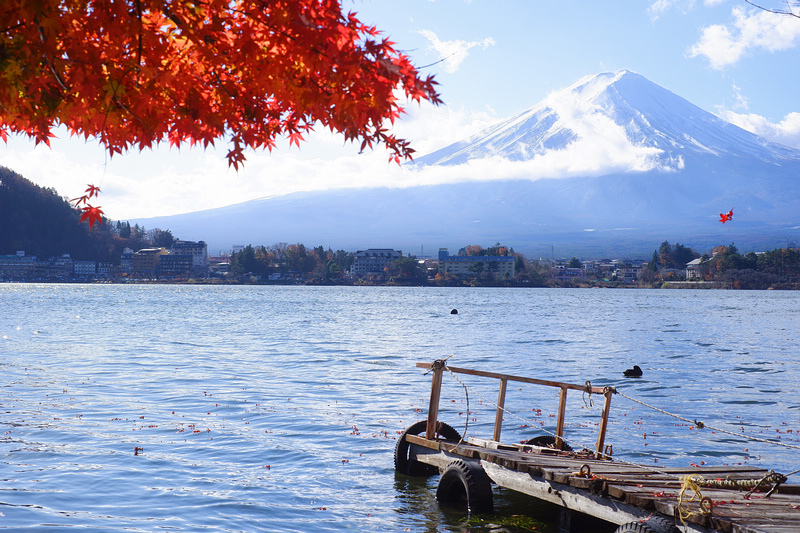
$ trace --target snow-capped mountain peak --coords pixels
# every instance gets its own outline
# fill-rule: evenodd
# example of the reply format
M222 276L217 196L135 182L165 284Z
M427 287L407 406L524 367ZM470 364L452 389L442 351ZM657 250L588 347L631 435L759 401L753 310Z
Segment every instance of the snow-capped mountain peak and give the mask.
M623 71L586 76L566 88L553 92L536 105L471 137L418 159L420 165L456 165L483 158L496 157L518 162L528 162L530 166L545 165L559 178L559 171L573 176L582 171L592 175L614 172L659 170L674 171L683 168L686 157L692 154L723 156L753 156L762 160L778 158L798 158L798 152L766 141L723 120L632 71ZM559 168L550 161L557 157L571 167Z
M318 191L253 201L206 212L139 221L144 226L168 228L185 239L205 240L211 248L235 243L312 242L344 249L383 247L410 250L502 242L533 254L550 255L554 246L565 254L588 257L619 256L629 251L647 259L663 240L678 242L702 251L733 242L742 249L770 249L800 240L800 151L766 141L726 122L635 73L622 71L585 77L565 89L551 93L537 105L470 138L417 160L415 170L455 178L437 185ZM721 225L717 214L735 208L735 221Z

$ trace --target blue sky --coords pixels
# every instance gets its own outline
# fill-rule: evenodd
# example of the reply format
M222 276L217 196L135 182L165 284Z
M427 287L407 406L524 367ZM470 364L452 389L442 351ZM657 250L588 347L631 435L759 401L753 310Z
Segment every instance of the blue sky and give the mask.
M529 0L343 0L345 10L358 12L360 20L378 27L419 65L438 79L445 106L409 105L408 114L395 128L399 135L409 139L421 155L466 137L495 122L521 112L586 75L630 69L703 108L767 138L800 148L800 19L761 11L743 0L631 0L550 2ZM271 153L250 152L244 170L236 172L226 167L224 142L215 150L161 148L141 153L135 151L109 159L98 144L70 138L64 131L49 149L17 137L0 146L0 163L43 186L53 187L66 197L78 197L89 182L103 189L99 203L111 219L127 219L194 211L300 190L373 185L402 186L443 180L437 173L412 173L388 164L386 152L380 148L372 153L358 154L356 148L325 132L314 133L300 149L283 146ZM786 10L787 4L778 0L763 0L759 5Z

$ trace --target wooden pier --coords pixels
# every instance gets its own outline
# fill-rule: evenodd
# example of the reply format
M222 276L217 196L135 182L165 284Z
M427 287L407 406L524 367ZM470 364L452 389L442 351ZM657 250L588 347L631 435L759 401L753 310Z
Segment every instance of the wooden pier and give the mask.
M617 533L671 533L679 531L742 533L800 533L800 485L787 484L784 476L753 466L654 468L611 459L605 441L609 412L614 389L584 386L447 366L441 359L431 363L417 363L417 367L429 369L433 376L428 418L408 428L399 439L395 451L395 467L399 472L411 475L441 474L436 498L444 505L462 506L474 513L492 512L491 483L561 506L561 531L570 532L570 517L573 512L583 513L619 526ZM497 379L500 383L493 435L491 439L463 438L451 426L437 420L443 372L448 372ZM511 381L560 388L556 435L522 444L504 444L500 441L507 383ZM571 451L563 439L567 393L571 389L605 396L595 450Z

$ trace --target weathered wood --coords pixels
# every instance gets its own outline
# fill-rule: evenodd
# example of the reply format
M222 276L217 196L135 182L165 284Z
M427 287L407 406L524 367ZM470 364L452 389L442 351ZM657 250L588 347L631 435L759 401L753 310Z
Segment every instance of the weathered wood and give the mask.
M438 426L437 421L440 397L441 393L442 377L444 366L443 364L436 367L432 366L433 375L432 379L431 394L429 404L426 432L426 438L434 440Z
M503 419L505 400L507 384L508 380L504 378L501 378L500 383L500 388L498 396L493 438L496 442L500 440L501 431Z
M455 373L500 379L531 384L542 385L559 388L565 387L572 390L582 391L587 390L585 386L559 382L506 374L453 367L448 365L446 368ZM590 387L591 392L595 394L601 394L605 391L603 387ZM415 367L429 369L433 367L433 363L417 363Z
M559 505L570 510L585 513L618 525L646 518L654 513L666 517L674 516L679 505L679 494L683 484L681 478L689 474L701 475L706 479L760 479L768 470L749 465L673 468L653 468L564 453L552 455L523 452L494 441L475 439L468 442L429 440L423 436L407 435L406 439L411 445L411 455L416 460L444 470L456 457L479 461L493 482L501 486ZM796 485L783 485L788 493L776 493L767 498L757 493L752 499L745 499L746 490L700 488L702 494L714 502L711 516L700 513L698 499L692 490L686 490L684 509L691 514L685 519L690 531L707 533L715 530L731 533L780 533L800 531L800 494Z
M596 445L596 457L599 459L604 452L604 447L605 437L607 429L610 411L612 391L607 388L604 392L604 403L598 435L598 439Z
M556 438L554 447L557 449L561 449L563 440L562 440L564 428L566 412L567 392L567 387L562 386L559 395L559 405L557 419Z
M413 444L436 450L440 450L440 442L435 440L427 439L421 436L409 434L405 436L406 441Z
M655 467L615 461L603 454L613 389L575 385L497 373L455 368L438 361L433 364L418 362L417 367L433 369L428 421L425 436L405 435L411 459L444 470L454 459L467 459L479 463L491 480L498 485L560 506L567 512L581 512L615 524L639 521L654 515L668 519L683 515L682 530L700 533L777 533L800 532L800 485L784 484L767 499L764 493L768 487L748 498L748 489L736 487L704 486L703 479L711 485L717 480L757 482L768 473L767 469L749 465L686 467ZM566 397L568 389L602 394L605 398L595 451L583 450L572 452L527 445L506 445L500 440L508 380L560 388L556 446L561 444L566 414ZM435 439L443 373L445 369L453 372L499 379L500 385L492 440L467 437L459 442ZM685 478L690 475L700 476L699 495L691 488L684 489ZM710 513L700 511L701 497L711 501Z

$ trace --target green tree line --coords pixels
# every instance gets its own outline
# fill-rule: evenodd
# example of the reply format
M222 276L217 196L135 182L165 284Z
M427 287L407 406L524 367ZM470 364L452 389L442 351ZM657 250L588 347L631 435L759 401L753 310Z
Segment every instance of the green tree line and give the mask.
M704 279L724 282L734 288L745 289L790 288L800 288L800 250L790 248L778 249L757 254L752 251L742 255L733 243L728 246L721 246L714 249L710 257L707 253L701 257L700 272Z
M272 274L279 273L283 275L296 274L305 278L324 280L334 280L342 277L345 271L349 269L353 262L354 253L338 250L334 253L330 248L326 250L322 245L309 249L303 244L293 244L279 243L268 247L248 245L239 252L232 254L229 260L231 274L239 276L250 274L266 278Z

